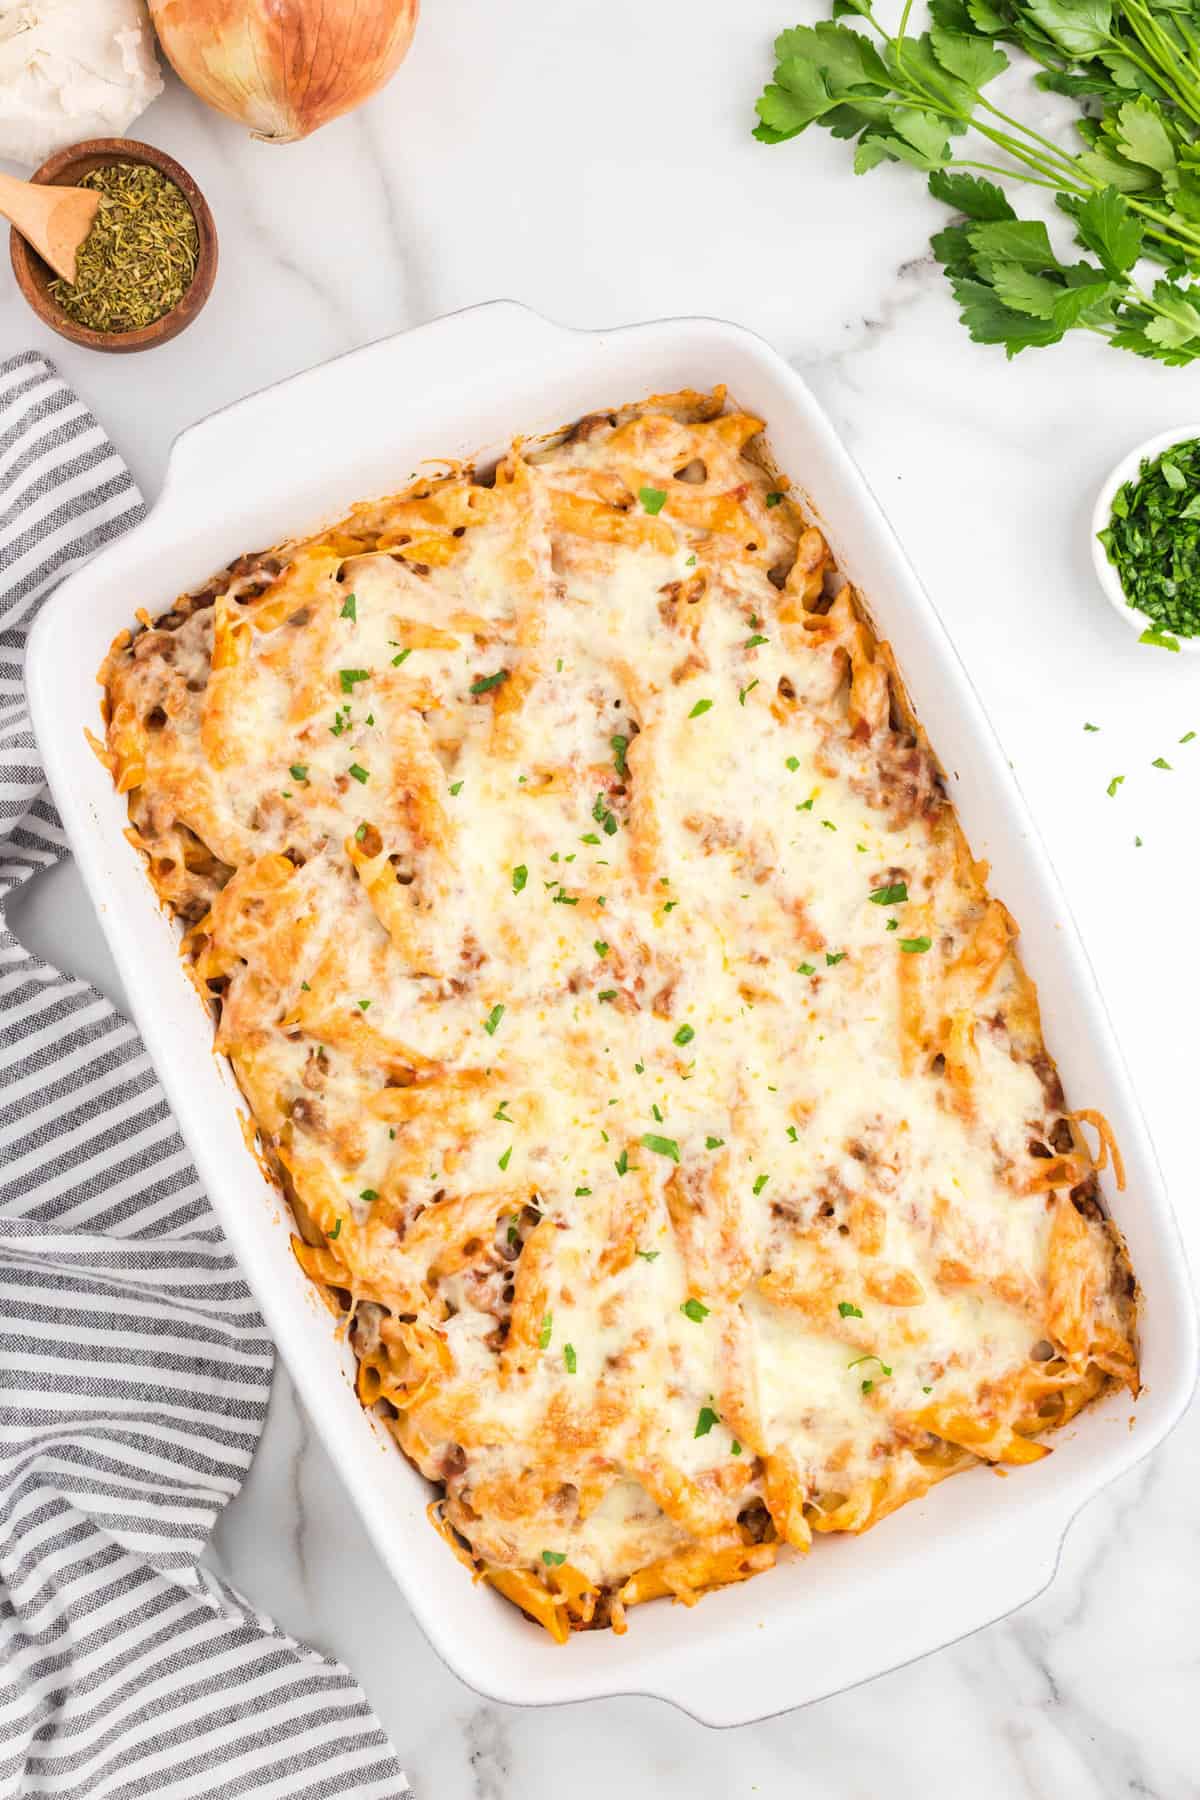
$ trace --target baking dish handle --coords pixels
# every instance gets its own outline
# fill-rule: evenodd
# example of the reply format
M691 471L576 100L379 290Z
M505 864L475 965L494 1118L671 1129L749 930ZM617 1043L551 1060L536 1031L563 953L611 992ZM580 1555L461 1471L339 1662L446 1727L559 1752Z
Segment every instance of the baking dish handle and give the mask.
M210 414L183 430L172 445L162 492L187 490L209 478L215 457L222 457L222 443L244 455L246 437L259 437L258 421L265 399L287 387L311 394L312 417L340 417L343 395L378 380L393 388L396 381L396 348L399 344L426 380L454 379L461 385L465 370L486 369L493 374L511 364L528 364L532 358L581 337L600 336L556 324L513 299L479 304L374 342L286 378Z

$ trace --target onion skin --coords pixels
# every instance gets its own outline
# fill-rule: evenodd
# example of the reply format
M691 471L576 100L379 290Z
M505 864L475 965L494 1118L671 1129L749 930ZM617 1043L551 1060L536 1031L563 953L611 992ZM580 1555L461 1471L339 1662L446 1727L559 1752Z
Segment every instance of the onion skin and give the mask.
M181 80L207 104L248 126L255 138L275 142L297 141L364 101L391 77L408 51L417 20L420 0L287 0L150 0L150 13L164 52Z

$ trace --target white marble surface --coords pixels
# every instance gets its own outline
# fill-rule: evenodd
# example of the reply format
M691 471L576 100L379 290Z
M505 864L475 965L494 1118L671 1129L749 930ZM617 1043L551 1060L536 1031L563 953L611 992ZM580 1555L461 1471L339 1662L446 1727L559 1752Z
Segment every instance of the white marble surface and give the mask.
M1167 371L1085 341L1006 362L966 340L926 245L939 211L911 172L885 169L856 180L844 148L823 136L769 150L750 141L751 112L778 25L794 22L782 0L657 0L525 0L521 7L429 0L412 55L386 94L298 147L258 146L172 85L135 129L181 158L207 191L222 239L222 270L208 310L183 338L145 358L96 358L43 333L0 277L0 353L40 346L92 404L152 498L174 433L218 404L364 341L480 300L511 295L568 324L591 326L696 311L734 318L764 333L812 382L885 505L982 693L1055 856L1116 1022L1192 1248L1200 1239L1194 1155L1195 1023L1200 1004L1200 744L1177 741L1200 723L1200 662L1140 648L1093 588L1086 535L1091 496L1108 464L1139 438L1200 416L1200 371ZM424 1800L521 1800L555 1791L593 1800L617 1790L678 1800L757 1794L811 1800L982 1800L1200 1797L1194 1597L1200 1561L1200 1415L1073 1526L1054 1587L1010 1621L866 1688L762 1725L713 1734L657 1703L628 1700L543 1712L489 1706L462 1686L431 1653L368 1546L281 1370L268 1429L247 1486L217 1531L213 1559L292 1630L338 1652L360 1673ZM71 870L53 873L20 905L16 929L54 959L116 988L95 924Z

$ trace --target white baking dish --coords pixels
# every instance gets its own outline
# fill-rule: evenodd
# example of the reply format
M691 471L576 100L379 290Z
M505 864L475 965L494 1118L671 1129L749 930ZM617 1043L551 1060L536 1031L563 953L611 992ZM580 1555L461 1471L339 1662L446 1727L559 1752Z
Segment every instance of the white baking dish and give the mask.
M44 610L30 642L27 686L54 794L144 1035L202 1177L306 1404L380 1552L438 1652L473 1687L507 1702L552 1702L637 1691L666 1698L711 1725L744 1722L821 1697L941 1646L1025 1602L1051 1578L1067 1524L1084 1501L1159 1443L1181 1414L1195 1381L1196 1333L1184 1259L1152 1149L1082 947L1006 761L941 625L864 482L803 383L762 340L727 323L683 319L594 334L563 330L508 302L473 309L360 350L231 406L183 434L174 448L161 498L146 521L65 583ZM1048 1041L1074 1102L1104 1109L1126 1156L1128 1191L1107 1193L1144 1288L1144 1394L1131 1429L1129 1396L1117 1396L1056 1437L1054 1455L1003 1480L982 1469L944 1484L861 1538L823 1539L808 1557L706 1598L694 1612L662 1601L633 1611L629 1635L583 1634L561 1649L485 1586L473 1584L426 1524L427 1486L353 1398L351 1356L289 1253L287 1210L244 1147L235 1082L211 1049L211 1025L178 965L175 939L123 834L126 808L84 741L83 725L97 726L96 670L110 640L140 605L156 611L240 553L314 526L351 501L403 485L421 457L494 452L511 432L549 429L586 411L664 389L721 382L768 421L772 454L809 496L842 566L865 594L881 633L893 642L917 708L942 759L972 847L991 862L993 886L1023 925L1023 953L1042 993Z

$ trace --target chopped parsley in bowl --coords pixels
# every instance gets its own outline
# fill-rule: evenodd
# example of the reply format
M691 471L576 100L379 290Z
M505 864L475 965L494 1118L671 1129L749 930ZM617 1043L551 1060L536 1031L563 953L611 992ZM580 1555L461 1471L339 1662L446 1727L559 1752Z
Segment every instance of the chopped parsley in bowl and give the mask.
M1162 434L1133 449L1110 474L1097 499L1093 523L1093 557L1100 583L1115 608L1137 632L1142 643L1170 651L1200 650L1200 430L1199 426Z

